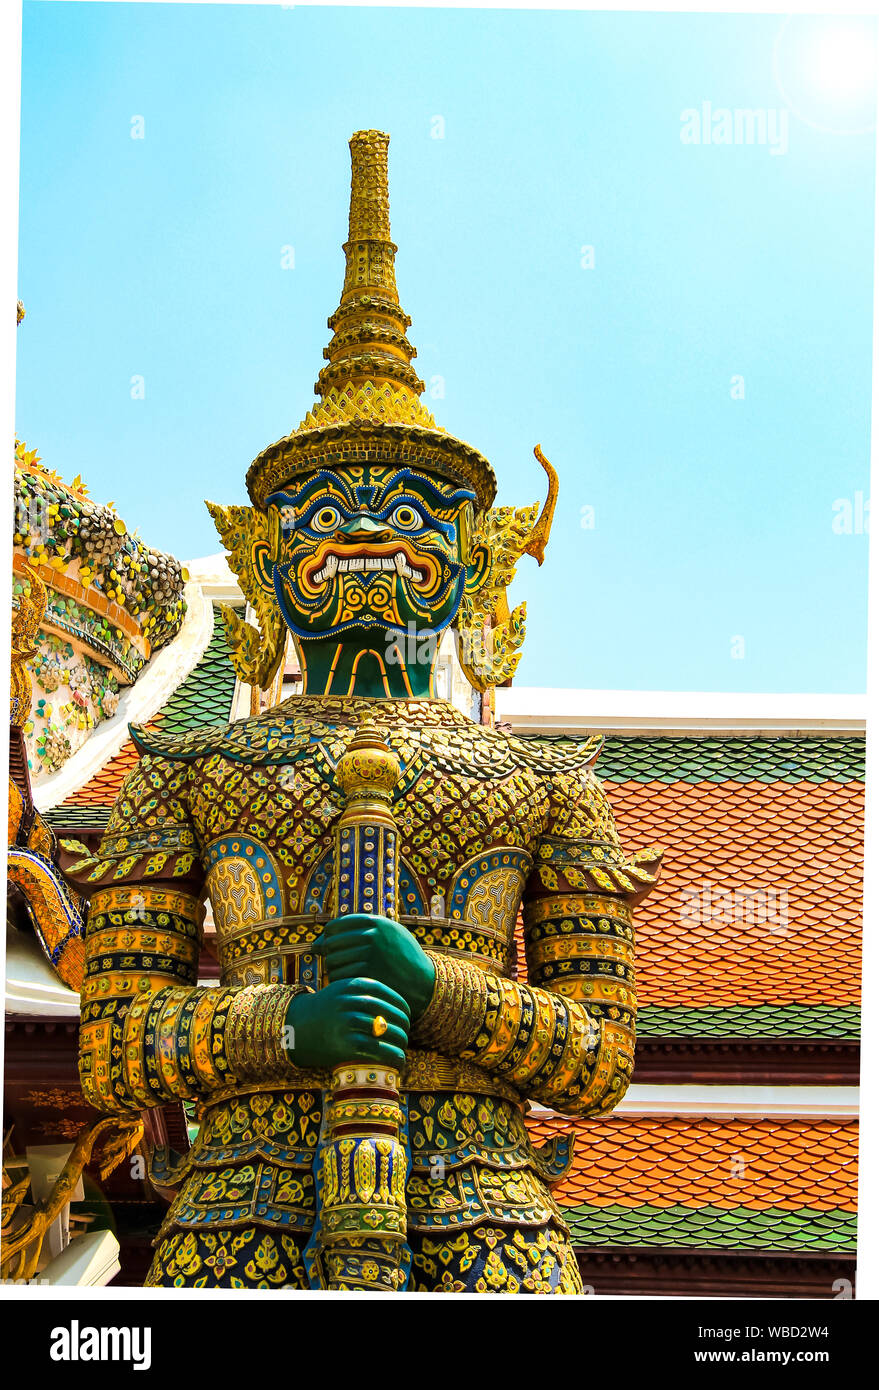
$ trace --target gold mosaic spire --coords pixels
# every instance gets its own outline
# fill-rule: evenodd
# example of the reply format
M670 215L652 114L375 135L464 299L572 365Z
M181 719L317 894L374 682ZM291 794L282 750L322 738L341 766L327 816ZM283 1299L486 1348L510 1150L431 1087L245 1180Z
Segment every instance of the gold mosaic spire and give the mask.
M405 335L411 321L400 306L395 277L396 246L390 238L388 183L388 134L369 130L356 132L349 141L352 169L348 240L344 243L345 275L339 307L327 322L334 335L324 352L325 364L314 387L319 399L294 431L264 449L254 460L247 473L247 487L255 507L263 509L270 494L311 470L372 458L410 466L413 460L474 491L478 512L490 508L497 488L492 466L476 449L446 432L419 400L425 386L411 365L415 350Z
M396 244L391 240L388 186L388 135L375 130L356 131L349 142L352 168L348 239L343 248L347 265L339 307L327 322L334 336L323 354L327 364L321 371L314 388L322 403L307 415L300 430L359 417L390 423L420 424L436 430L435 420L418 400L425 386L410 363L417 353L405 335L412 321L400 306L395 276Z

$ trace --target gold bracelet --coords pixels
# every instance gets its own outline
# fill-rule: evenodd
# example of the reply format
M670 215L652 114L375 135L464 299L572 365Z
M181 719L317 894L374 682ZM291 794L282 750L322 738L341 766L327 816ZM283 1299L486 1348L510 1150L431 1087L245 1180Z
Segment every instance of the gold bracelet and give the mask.
M430 952L436 971L436 980L431 1000L413 1031L413 1040L447 1051L455 1051L465 1047L478 1032L484 1017L487 994L486 974L471 965L441 954Z
M292 998L306 991L302 986L273 984L242 987L236 992L227 1017L224 1036L227 1060L234 1075L242 1079L269 1079L285 1076L293 1065L285 1045L285 1021Z

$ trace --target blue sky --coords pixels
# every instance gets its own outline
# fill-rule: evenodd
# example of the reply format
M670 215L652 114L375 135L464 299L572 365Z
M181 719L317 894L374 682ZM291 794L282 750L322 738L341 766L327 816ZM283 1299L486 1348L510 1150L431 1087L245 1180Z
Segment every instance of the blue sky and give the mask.
M243 475L254 454L296 425L309 407L342 280L351 131L371 126L390 131L391 205L399 287L424 380L443 378L445 397L426 401L441 423L492 459L504 504L536 501L543 479L530 451L538 441L561 475L561 504L544 568L523 560L513 597L528 599L528 634L519 683L629 689L860 692L865 684L867 543L857 503L869 497L874 137L863 119L872 88L867 65L853 94L851 54L872 54L875 22L746 16L30 3L24 4L19 292L28 314L18 333L17 432L68 480L77 473L150 543L184 558L220 549L202 499L244 501ZM721 140L727 109L768 112L765 143L684 143L681 115L693 108ZM822 35L823 70L814 72L814 38ZM144 399L131 399L131 377L144 377ZM293 245L296 268L282 269L282 247ZM143 117L144 139L131 139L132 117Z

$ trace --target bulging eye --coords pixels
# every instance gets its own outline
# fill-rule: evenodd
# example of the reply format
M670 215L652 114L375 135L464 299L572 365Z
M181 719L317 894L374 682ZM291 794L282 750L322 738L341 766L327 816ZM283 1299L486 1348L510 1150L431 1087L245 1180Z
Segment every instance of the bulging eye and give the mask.
M340 525L342 520L339 510L332 506L323 506L312 517L310 524L312 529L319 532L327 533L337 529Z
M408 504L402 504L393 511L390 519L396 528L403 531L413 531L420 528L422 521L418 512Z

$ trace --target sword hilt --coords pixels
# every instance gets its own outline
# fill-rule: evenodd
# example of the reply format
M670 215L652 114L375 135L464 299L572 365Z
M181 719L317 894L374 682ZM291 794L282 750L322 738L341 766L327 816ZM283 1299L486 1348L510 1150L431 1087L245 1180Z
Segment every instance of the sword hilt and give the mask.
M407 1210L405 1188L408 1160L404 1139L405 1124L397 1071L386 1066L353 1061L333 1068L326 1124L318 1162L319 1222L318 1250L327 1289L399 1291L405 1287L411 1255L406 1244ZM364 914L398 917L398 835L390 804L399 775L399 760L376 732L365 728L356 735L339 762L337 773L347 802L335 829L333 916Z

